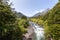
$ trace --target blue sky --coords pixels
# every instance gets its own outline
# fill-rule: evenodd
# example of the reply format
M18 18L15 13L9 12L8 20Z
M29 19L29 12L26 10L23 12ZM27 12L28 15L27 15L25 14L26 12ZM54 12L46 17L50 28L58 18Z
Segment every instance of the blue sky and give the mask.
M37 13L39 12L43 12L42 11L47 9L48 8L52 9L51 8L59 1L57 0L10 0L10 3L11 1L14 5L11 6L14 8L15 8L15 10L22 13L27 16L32 16Z

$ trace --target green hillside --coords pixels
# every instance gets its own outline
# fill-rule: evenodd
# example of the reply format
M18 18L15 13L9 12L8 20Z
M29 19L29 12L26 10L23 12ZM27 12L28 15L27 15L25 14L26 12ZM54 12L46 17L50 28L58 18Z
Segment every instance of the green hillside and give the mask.
M46 40L49 40L47 39L52 38L54 40L60 40L60 0L53 8L44 15L39 16L34 18L30 18L31 21L35 22L40 25L43 25L45 30Z

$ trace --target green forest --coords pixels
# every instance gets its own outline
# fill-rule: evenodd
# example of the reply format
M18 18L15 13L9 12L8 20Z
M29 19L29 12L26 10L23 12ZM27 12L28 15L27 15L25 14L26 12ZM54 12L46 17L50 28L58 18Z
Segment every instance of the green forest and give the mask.
M6 4L1 1L3 0L0 0L0 40L22 40L22 38L23 34L27 32L27 29L25 29L29 26L26 16L18 17L17 17L16 13L19 13L15 11L14 12L13 7L12 9L10 3L9 5L7 1ZM13 10L13 11L12 12L12 10Z
M9 5L7 0L6 5L3 1L2 3L2 0L0 0L0 40L2 39L3 40L22 40L23 36L23 34L27 33L27 27L29 26L29 22L28 24L29 20L38 24L39 25L43 26L44 28L45 36L45 40L49 40L47 39L52 38L54 40L60 40L60 0L59 1L56 5L45 14L37 17L33 17L29 18L29 19L28 21L26 16L19 17L18 18L17 13L19 13L19 12L12 10L15 8L11 8L11 7L10 3Z

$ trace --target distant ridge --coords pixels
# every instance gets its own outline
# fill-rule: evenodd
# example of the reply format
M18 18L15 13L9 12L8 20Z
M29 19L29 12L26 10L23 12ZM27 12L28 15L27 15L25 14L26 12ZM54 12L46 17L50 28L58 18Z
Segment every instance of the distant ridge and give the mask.
M46 14L49 10L49 8L43 11L44 12L39 12L33 16L31 17L36 17Z
M28 16L26 16L20 12L17 12L16 14L18 18L26 17Z

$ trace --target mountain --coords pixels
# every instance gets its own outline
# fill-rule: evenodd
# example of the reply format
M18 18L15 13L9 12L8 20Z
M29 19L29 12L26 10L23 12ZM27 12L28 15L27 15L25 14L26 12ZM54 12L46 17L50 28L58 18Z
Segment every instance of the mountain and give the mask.
M44 10L43 12L39 12L33 16L31 17L37 17L45 14L50 10L48 9Z
M18 18L26 17L28 16L26 16L20 12L17 12L16 14Z

